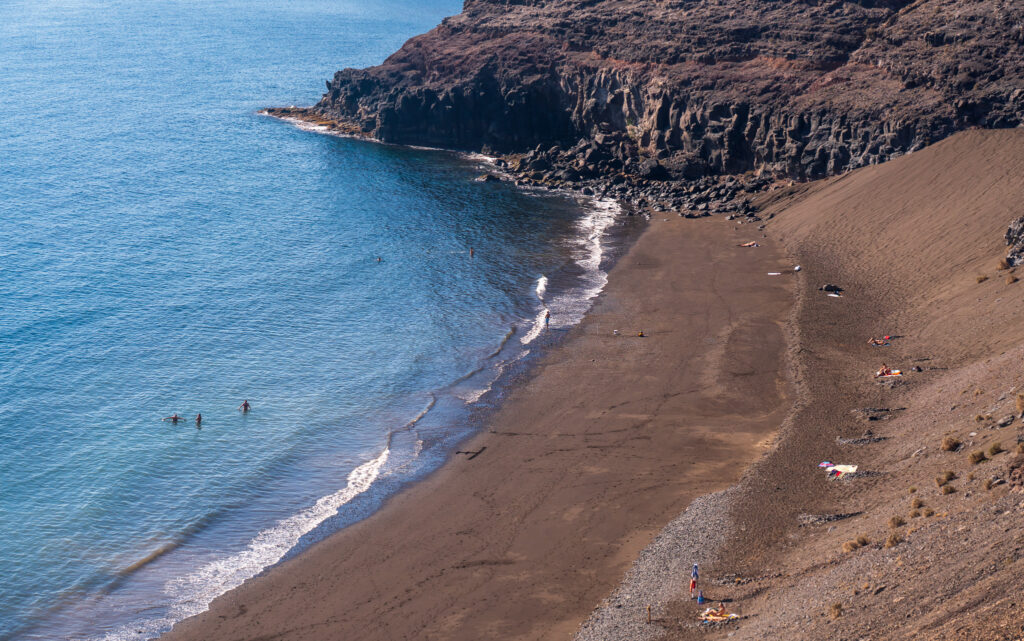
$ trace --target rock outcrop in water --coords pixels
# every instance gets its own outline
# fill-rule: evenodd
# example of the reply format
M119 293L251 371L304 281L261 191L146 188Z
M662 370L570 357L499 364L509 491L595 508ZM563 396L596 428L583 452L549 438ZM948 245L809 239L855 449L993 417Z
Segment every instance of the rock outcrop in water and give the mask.
M621 174L647 185L670 179L698 180L705 176L751 172L771 178L814 179L911 152L961 129L1015 127L1024 122L1024 5L1012 0L767 0L466 0L463 13L412 39L378 67L337 71L320 103L308 110L275 110L280 114L344 123L346 130L384 141L517 155L512 168L534 181L562 184Z

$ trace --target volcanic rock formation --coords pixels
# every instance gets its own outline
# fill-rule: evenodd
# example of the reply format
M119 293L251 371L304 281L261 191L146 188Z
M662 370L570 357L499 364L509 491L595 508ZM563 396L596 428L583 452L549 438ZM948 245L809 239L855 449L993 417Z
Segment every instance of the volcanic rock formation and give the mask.
M560 182L624 173L654 181L756 171L767 177L816 178L912 152L962 129L1016 127L1024 120L1024 4L1011 0L758 0L466 0L462 14L445 19L436 29L410 40L379 67L337 71L321 101L306 114L344 124L351 131L389 142L511 154L533 151L518 170L539 172Z

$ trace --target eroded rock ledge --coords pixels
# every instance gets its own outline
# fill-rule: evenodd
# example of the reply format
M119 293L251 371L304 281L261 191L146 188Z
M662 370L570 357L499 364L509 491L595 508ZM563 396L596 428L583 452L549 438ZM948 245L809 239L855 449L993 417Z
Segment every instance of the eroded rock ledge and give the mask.
M761 178L814 179L909 153L967 127L1018 127L1024 119L1024 5L1008 0L859 0L854 2L701 0L466 0L463 12L410 41L378 67L337 71L319 103L309 109L270 111L329 123L343 131L388 142L503 154L526 181L578 185L619 176L620 194L639 185L644 193L668 193L668 205L688 194L656 183L672 180L721 184L708 176L750 173Z

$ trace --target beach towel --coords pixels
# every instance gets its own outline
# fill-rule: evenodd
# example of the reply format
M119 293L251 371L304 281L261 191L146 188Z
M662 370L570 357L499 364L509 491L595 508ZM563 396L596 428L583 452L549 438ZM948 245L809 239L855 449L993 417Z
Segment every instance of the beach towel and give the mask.
M858 466L854 465L833 465L825 469L829 477L834 480L839 478L844 474L857 472Z
M725 615L721 615L715 614L716 610L713 608L709 608L699 615L700 620L711 622L721 622L741 618L736 613L729 613Z

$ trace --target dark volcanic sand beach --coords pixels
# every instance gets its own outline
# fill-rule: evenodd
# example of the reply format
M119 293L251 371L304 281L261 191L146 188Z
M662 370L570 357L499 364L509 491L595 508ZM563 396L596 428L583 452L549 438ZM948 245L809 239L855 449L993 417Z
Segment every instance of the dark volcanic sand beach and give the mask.
M734 484L746 466L757 458L791 407L786 372L786 322L790 315L795 277L780 247L749 226L738 229L720 218L691 221L674 216L655 219L611 272L608 286L587 318L544 358L526 382L515 387L483 431L459 449L484 451L471 460L459 454L428 479L390 499L380 511L216 600L209 611L177 625L164 640L275 639L568 639L600 600L613 590L639 551L696 497ZM757 239L761 248L738 248L737 243Z

